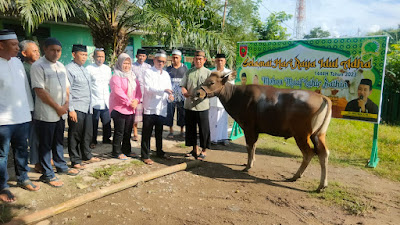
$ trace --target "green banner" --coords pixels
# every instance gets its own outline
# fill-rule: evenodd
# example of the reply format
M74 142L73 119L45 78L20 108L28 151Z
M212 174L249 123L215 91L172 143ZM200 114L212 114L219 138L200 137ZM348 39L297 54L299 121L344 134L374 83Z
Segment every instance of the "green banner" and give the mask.
M333 117L338 118L354 119L379 123L384 71L387 50L388 36L372 36L370 37L302 40L280 41L239 42L236 63L237 72L236 84L257 84L270 85L278 88L291 89L300 89L314 91L329 97L333 103Z

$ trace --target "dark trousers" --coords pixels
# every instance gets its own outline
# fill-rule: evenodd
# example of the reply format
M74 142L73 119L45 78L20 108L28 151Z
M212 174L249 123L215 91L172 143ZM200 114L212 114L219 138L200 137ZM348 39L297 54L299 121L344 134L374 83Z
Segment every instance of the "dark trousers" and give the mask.
M54 178L55 176L51 163L51 157L58 172L63 172L68 170L68 167L64 158L64 148L63 144L65 123L63 119L58 120L60 121L54 122L48 122L36 120L35 123L36 130L39 138L39 160L44 170L41 179L45 179L48 180Z
M90 143L92 139L92 128L93 130L92 122L92 118L91 114L78 111L74 111L78 114L77 115L78 122L76 123L68 119L68 123L69 127L68 132L68 150L72 166L76 164L81 164L83 160L90 160L92 157L91 149L89 147Z
M30 129L28 141L29 147L29 156L30 164L35 164L39 163L39 139L38 134L35 123L37 122L34 120L33 119L30 123Z
M184 127L185 125L185 116L184 101L179 101L181 102L174 102L168 103L167 112L167 116L165 120L165 124L164 125L171 127L173 126L173 121L175 112L175 108L176 108L177 114L177 125L181 127Z
M141 150L141 158L144 159L148 159L150 156L150 141L153 129L154 126L155 128L156 148L157 154L158 156L162 156L166 153L162 150L162 138L163 126L165 118L161 116L152 114L153 115L147 115L143 114L143 125L142 129Z
M27 141L30 127L29 122L24 123L12 125L1 125L0 128L0 191L10 186L7 183L9 177L8 174L7 167L8 155L9 157L10 143L14 153L15 170L17 177L17 181L21 183L29 179L27 174L29 170L28 163L28 151L27 149L28 145Z
M135 115L133 114L128 115L122 114L115 110L111 111L111 116L114 122L114 132L112 148L112 156L117 157L121 154L129 155L131 152L131 145L130 141Z
M106 142L110 140L111 134L111 120L109 112L109 110L106 106L106 109L101 110L95 109L93 109L92 121L93 125L93 134L92 143L97 144L98 127L99 119L100 117L103 127L103 142Z
M205 149L206 148L210 148L210 138L209 115L209 110L201 111L195 111L185 109L185 122L186 128L185 145L188 146L196 146L197 144L197 124L199 128L200 143L200 147Z

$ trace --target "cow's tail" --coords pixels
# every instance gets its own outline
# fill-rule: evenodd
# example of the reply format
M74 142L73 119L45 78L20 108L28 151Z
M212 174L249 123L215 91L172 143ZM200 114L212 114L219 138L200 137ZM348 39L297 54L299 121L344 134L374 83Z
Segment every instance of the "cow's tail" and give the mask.
M332 103L330 99L328 97L321 95L323 99L323 104L322 102L321 106L312 119L312 136L315 136L324 133L326 133L331 119L332 111Z

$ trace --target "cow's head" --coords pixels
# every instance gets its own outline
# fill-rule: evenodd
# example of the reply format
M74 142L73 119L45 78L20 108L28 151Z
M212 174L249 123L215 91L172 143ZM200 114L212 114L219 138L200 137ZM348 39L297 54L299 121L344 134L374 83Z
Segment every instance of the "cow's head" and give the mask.
M229 79L230 75L237 72L230 73L214 72L211 73L211 74L205 81L201 86L201 88L196 92L196 96L203 99L207 97L211 97L218 96L225 84Z

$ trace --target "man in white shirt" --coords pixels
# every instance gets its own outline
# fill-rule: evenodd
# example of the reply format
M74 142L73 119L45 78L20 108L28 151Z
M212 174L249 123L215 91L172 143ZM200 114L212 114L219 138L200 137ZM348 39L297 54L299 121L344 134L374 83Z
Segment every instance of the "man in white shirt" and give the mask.
M63 186L63 182L58 179L55 175L51 163L52 158L58 174L78 175L79 171L75 169L69 169L64 158L64 147L63 143L64 139L65 120L67 116L69 104L69 83L67 77L67 71L63 64L57 60L61 57L62 45L56 38L47 38L44 43L44 51L45 55L34 63L31 68L31 75L32 87L36 93L35 110L34 116L36 129L39 139L39 160L43 169L42 175L39 179L53 187L59 187Z
M132 70L136 76L139 82L142 94L144 93L144 74L147 69L151 68L151 65L145 62L147 58L146 51L145 49L138 49L136 55L137 61L132 64ZM139 122L142 122L143 118L142 119L143 111L143 106L142 101L143 103L143 96L139 103L137 106L135 114L133 131L135 135L131 138L135 141L138 141L138 131L137 126Z
M156 148L157 156L168 160L169 158L162 149L162 134L164 121L167 115L167 104L174 100L170 77L168 73L163 70L167 57L165 51L161 50L155 54L154 62L154 66L145 71L144 79L143 108L143 122L141 146L141 157L144 163L150 165L154 163L150 158L150 140L153 129L154 126L155 128Z
M110 92L109 83L112 75L110 67L104 64L105 60L105 53L103 48L96 48L93 56L95 63L90 65L86 67L91 77L93 109L93 116L92 114L93 122L93 137L89 148L95 148L97 143L98 126L99 118L100 118L103 125L103 144L111 144L111 120L109 112L109 100Z
M227 133L228 125L228 115L218 97L211 97L210 100L209 121L210 125L210 135L212 144L216 144L220 143L224 145L229 145L228 136L228 131ZM217 72L228 73L232 71L226 68L225 69L226 59L224 54L217 54L215 60L216 68L212 72L219 71ZM229 81L232 82L234 81Z
M17 178L17 184L26 189L32 191L36 191L40 189L39 185L31 182L27 174L29 170L28 163L27 141L29 130L29 124L31 120L31 111L33 111L33 101L24 67L21 61L16 58L19 51L18 41L15 32L8 30L1 30L0 33L0 201L5 202L16 202L16 197L9 191L7 164L10 147L10 142L14 153L15 170Z

